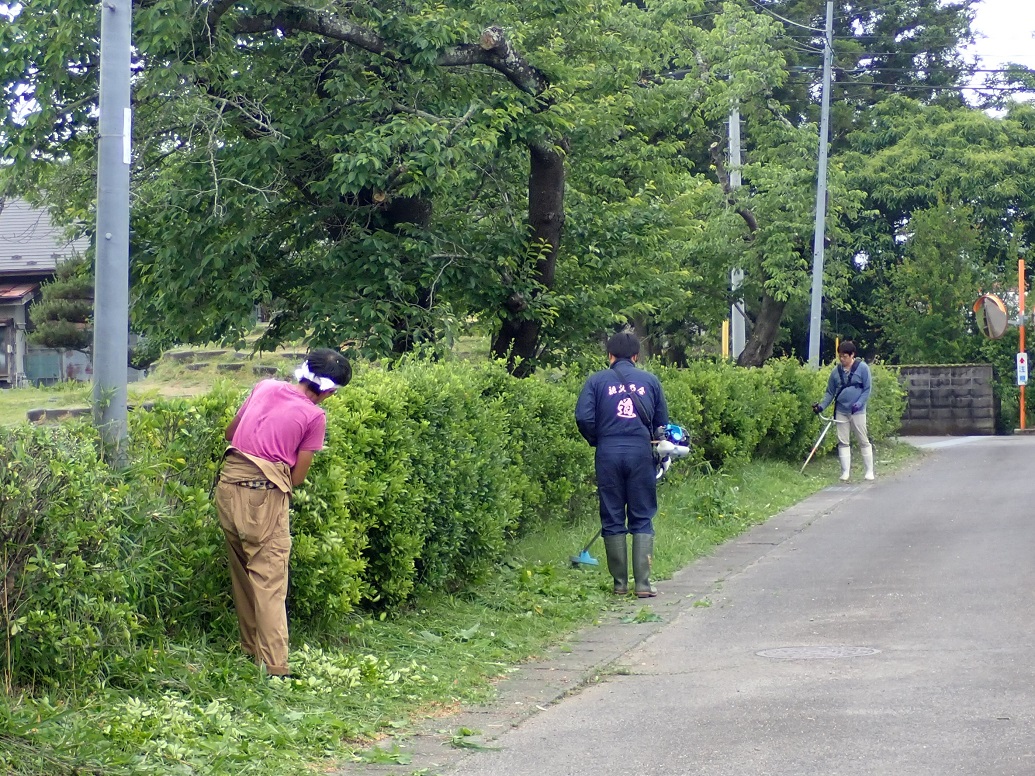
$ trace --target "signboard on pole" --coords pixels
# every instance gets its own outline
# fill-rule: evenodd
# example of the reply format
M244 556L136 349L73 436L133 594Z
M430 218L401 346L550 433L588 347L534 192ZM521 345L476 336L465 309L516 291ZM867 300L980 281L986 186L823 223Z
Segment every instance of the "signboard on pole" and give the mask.
M1018 352L1016 356L1017 382L1017 386L1026 386L1028 379L1028 368L1027 355L1023 352Z

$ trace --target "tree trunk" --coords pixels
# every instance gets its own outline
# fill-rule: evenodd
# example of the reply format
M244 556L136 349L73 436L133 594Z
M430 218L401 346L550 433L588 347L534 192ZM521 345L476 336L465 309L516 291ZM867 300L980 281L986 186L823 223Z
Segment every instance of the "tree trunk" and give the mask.
M738 365L748 367L756 367L761 366L772 356L786 303L777 301L763 290L759 312L755 318L751 334L746 343L744 348L737 361Z
M563 150L553 146L535 144L530 146L530 159L528 219L531 230L530 250L539 252L533 279L539 288L553 289L556 266L564 220L564 189L565 179ZM514 291L504 304L505 316L492 346L492 353L495 358L507 360L508 368L515 376L524 377L532 372L539 349L539 341L542 325L534 312L530 313L536 292L528 299L522 291Z
M389 231L396 232L401 224L413 224L426 229L431 222L432 206L430 201L420 197L408 196L391 198L384 209L385 226ZM434 332L427 330L423 322L418 316L399 313L392 317L391 324L394 330L392 352L400 355L410 352L418 342L427 342L433 338ZM413 302L416 310L429 310L432 294L428 288L418 287ZM404 255L402 261L407 261Z

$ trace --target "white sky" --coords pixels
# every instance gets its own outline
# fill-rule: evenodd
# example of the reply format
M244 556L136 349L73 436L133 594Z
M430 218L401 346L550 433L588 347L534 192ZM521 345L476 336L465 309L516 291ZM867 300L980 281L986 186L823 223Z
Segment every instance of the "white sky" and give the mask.
M1035 0L982 0L976 7L976 16L973 26L977 40L970 52L981 59L983 68L994 68L1002 66L1009 62L1015 62L1035 69Z

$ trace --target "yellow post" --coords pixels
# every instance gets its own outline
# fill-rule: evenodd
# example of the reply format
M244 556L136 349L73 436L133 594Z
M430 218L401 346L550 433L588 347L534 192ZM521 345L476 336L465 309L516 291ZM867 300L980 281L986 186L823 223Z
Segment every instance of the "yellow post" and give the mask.
M730 357L730 322L728 318L722 322L722 358L727 361Z

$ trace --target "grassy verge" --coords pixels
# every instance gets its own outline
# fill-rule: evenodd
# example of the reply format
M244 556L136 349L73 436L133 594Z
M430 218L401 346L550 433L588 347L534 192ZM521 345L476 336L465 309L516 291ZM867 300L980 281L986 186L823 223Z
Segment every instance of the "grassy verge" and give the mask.
M63 383L56 386L40 388L28 387L4 389L0 395L0 425L12 425L26 422L27 412L33 409L52 409L89 406L90 401L91 385L84 383Z
M490 700L493 680L599 617L612 603L605 568L571 570L569 561L596 529L595 515L587 515L582 525L545 529L516 543L509 561L484 583L459 595L428 597L389 617L327 624L320 632L293 633L292 663L299 679L263 680L252 665L237 653L232 639L199 636L189 643L169 644L141 654L137 673L85 692L58 688L0 695L0 771L13 774L249 774L275 776L319 770L350 759L386 761L399 756L378 741L429 716L444 715L464 704ZM829 455L811 464L804 477L795 465L758 460L740 469L665 481L660 488L656 573L662 579L727 539L834 482L837 464ZM904 445L885 444L877 451L881 474L898 468L918 453Z
M188 396L206 392L218 382L228 381L244 388L254 384L274 370L279 377L286 378L299 361L301 350L295 346L279 351L256 355L220 349L186 348L168 353L158 361L143 380L130 383L127 387L129 404L139 404L161 396ZM55 409L91 406L91 384L71 381L45 387L25 387L3 390L0 405L0 426L27 422L27 411L35 409ZM256 369L263 370L261 374L256 373Z

